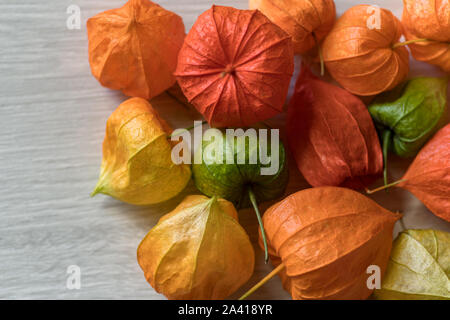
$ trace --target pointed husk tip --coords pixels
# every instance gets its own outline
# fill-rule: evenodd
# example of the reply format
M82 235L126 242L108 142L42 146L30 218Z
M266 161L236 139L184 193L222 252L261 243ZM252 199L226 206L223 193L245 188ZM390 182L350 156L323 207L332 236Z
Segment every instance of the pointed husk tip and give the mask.
M102 193L103 185L103 181L104 180L100 179L92 192L91 191L90 197L94 197L96 195L100 193Z

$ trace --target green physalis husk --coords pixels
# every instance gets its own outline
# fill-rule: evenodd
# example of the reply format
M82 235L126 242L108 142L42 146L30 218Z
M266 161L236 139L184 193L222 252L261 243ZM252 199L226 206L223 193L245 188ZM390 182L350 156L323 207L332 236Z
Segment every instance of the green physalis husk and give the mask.
M250 144L251 139L240 137L228 137L223 130L214 129L217 134L213 137L203 137L202 145L196 150L195 159L202 159L201 164L193 164L192 168L194 181L198 189L207 196L223 198L235 204L237 208L245 208L253 206L257 216L260 226L266 253L266 261L268 260L267 245L265 239L265 235L257 203L277 199L283 195L288 181L288 169L285 149L281 141L276 145L278 157L272 148L272 138L267 136L267 143L262 143L266 150L259 151L261 138L258 132ZM262 169L273 169L271 174L262 174ZM278 160L278 166L273 165L273 160ZM232 163L226 162L226 158L233 159ZM221 153L213 150L223 150ZM265 159L260 158L263 153Z
M248 138L245 139L245 144L238 142L239 137L234 137L233 141L227 138L223 129L218 136L218 141L214 137L208 141L204 139L202 143L202 148L198 148L196 157L202 156L202 164L192 164L193 176L196 185L199 190L206 195L211 197L215 196L227 199L235 204L239 208L247 208L251 206L250 196L248 191L250 190L254 193L256 200L262 202L276 199L283 195L286 186L288 181L288 169L286 155L283 144L279 141L278 154L279 164L278 169L274 174L266 175L261 175L261 168L270 168L271 162L264 164L261 162L259 148L259 136L257 136L257 143L250 143ZM218 145L223 147L223 162L225 162L227 156L233 158L233 164L221 163L216 160L214 152L208 152L208 150L213 150ZM269 136L267 146L267 157L272 158L271 141ZM238 163L238 158L245 159L243 164ZM249 163L251 158L256 159L256 163L252 164Z
M420 300L450 300L450 233L434 230L406 230L399 235L394 243L387 269L381 285L381 289L375 290L374 297L378 299L389 300L395 299Z
M386 163L388 150L391 150L398 155L402 157L412 157L416 155L421 148L427 141L441 126L445 124L447 104L447 90L448 78L442 78L420 77L408 81L391 91L379 95L369 107L369 111L381 135L385 162L385 183L387 183Z
M389 142L394 152L401 157L413 157L430 137L439 129L439 125L444 124L447 101L447 86L448 82L447 78L433 78L421 77L409 81L398 87L392 91L379 95L369 107L369 111L378 127L383 131L391 131L393 137Z

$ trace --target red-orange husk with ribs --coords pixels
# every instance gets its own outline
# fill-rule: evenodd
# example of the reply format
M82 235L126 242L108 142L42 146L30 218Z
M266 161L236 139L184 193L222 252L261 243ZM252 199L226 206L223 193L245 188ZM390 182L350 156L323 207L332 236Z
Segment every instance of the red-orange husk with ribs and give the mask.
M338 19L333 28L324 41L322 47L325 64L332 77L344 88L354 94L362 96L369 96L378 94L392 89L406 79L409 71L409 54L405 46L397 46L403 33L403 29L401 23L389 10L368 5L359 5L349 9ZM374 19L377 15L379 9L379 19Z
M295 159L297 166L307 181L314 187L325 186L343 186L355 189L362 189L373 181L381 174L383 166L383 156L376 130L367 108L362 101L343 89L319 79L303 64L301 73L298 78L293 96L288 107L287 132L289 147Z
M332 187L322 187L302 190L277 203L265 212L263 219L271 260L282 280L283 286L291 295L293 299L303 300L310 299L330 300L367 299L374 291L367 286L368 275L367 268L374 265L379 267L381 277L386 269L392 245L394 224L402 216L383 208L370 199L355 191L348 189Z
M450 74L450 1L446 0L404 0L404 8L402 20L404 27L406 40L410 42L409 47L414 58L420 61L426 62L437 66L446 72Z
M403 181L397 186L409 191L422 201L429 210L439 217L450 222L450 123L435 135L420 152L415 159L402 179Z
M291 36L296 54L304 54L319 45L332 28L336 18L336 10L334 0L249 0L249 5L250 9L257 9L267 16L271 21L279 26Z
M92 73L102 85L111 89L120 90L125 94L129 96L149 99L160 94L175 84L176 80L173 74L176 68L178 53L183 43L185 35L185 29L181 17L148 0L129 0L123 7L106 11L90 18L87 23L89 46L89 61Z
M285 32L257 10L240 10L230 7L214 6L199 17L187 36L179 55L176 76L183 93L213 127L246 127L270 118L282 112L294 66L292 40Z

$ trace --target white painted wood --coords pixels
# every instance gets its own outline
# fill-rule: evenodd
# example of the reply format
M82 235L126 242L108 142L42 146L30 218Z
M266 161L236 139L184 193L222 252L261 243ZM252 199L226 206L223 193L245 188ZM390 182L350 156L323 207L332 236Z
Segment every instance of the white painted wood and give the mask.
M96 182L101 158L101 147L106 119L116 106L126 98L120 93L103 88L90 74L87 52L86 19L96 13L122 5L126 1L112 0L60 0L56 1L4 0L0 2L0 298L38 299L163 299L146 282L135 258L135 251L139 242L160 216L174 208L184 195L195 192L193 185L176 199L154 207L134 207L101 195L92 199L88 196ZM373 197L387 208L404 212L406 227L433 228L450 231L449 224L435 217L417 200L406 192L396 190L389 194L381 193ZM212 0L160 0L159 4L182 15L187 28L191 27L198 15L211 6ZM184 127L198 115L194 112L174 103L163 96L155 100L156 107L174 127ZM279 279L274 279L256 293L252 298L285 299L290 296L283 291ZM72 3L81 7L82 25L81 30L67 30L66 25L66 9ZM81 290L66 290L66 267L74 264L81 267ZM247 210L240 214L241 220L256 246L257 225L253 213ZM253 279L235 297L265 275L272 267L263 263L262 251L256 247L258 261ZM366 1L390 8L400 17L402 7L401 0ZM421 63L412 63L412 75L439 73L436 69ZM393 159L393 176L400 177L409 163ZM360 1L336 0L339 13ZM219 1L217 3L246 9L247 1ZM299 184L289 186L290 193L300 188Z

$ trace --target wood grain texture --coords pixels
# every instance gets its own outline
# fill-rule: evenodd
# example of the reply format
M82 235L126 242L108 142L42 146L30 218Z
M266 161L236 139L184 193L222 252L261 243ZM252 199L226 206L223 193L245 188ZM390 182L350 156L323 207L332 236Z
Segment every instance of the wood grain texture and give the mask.
M126 1L110 0L70 0L48 1L17 0L0 2L0 269L0 299L164 299L147 284L136 260L136 248L142 238L161 216L175 207L185 195L196 192L192 182L180 197L153 207L137 207L125 204L105 196L89 197L98 177L105 123L109 115L126 97L120 93L103 88L90 74L87 52L86 19L99 12L120 6ZM435 217L417 200L405 191L396 190L388 194L381 193L372 197L390 210L405 212L406 227L433 228L450 231L449 224ZM165 93L152 102L173 127L185 127L200 117L196 112L174 102ZM212 0L163 0L157 2L182 16L188 30L198 15L211 6ZM271 266L263 264L263 253L256 245L257 223L251 209L240 212L241 222L250 234L257 253L257 263L254 276L236 297L271 270ZM279 279L274 279L251 297L258 299L286 299L290 296L283 291ZM80 30L66 29L67 7L76 3L81 9L82 21ZM66 289L66 270L69 265L78 265L81 269L81 290ZM402 13L401 0L365 1L389 8L398 16ZM412 67L412 75L440 74L434 67L415 62ZM393 178L402 176L409 162L393 158L391 164ZM288 192L294 192L306 186L296 171L291 170L296 182L290 185ZM247 1L220 1L216 3L246 9ZM337 0L338 13L360 1ZM283 121L283 116L273 119L274 123Z

